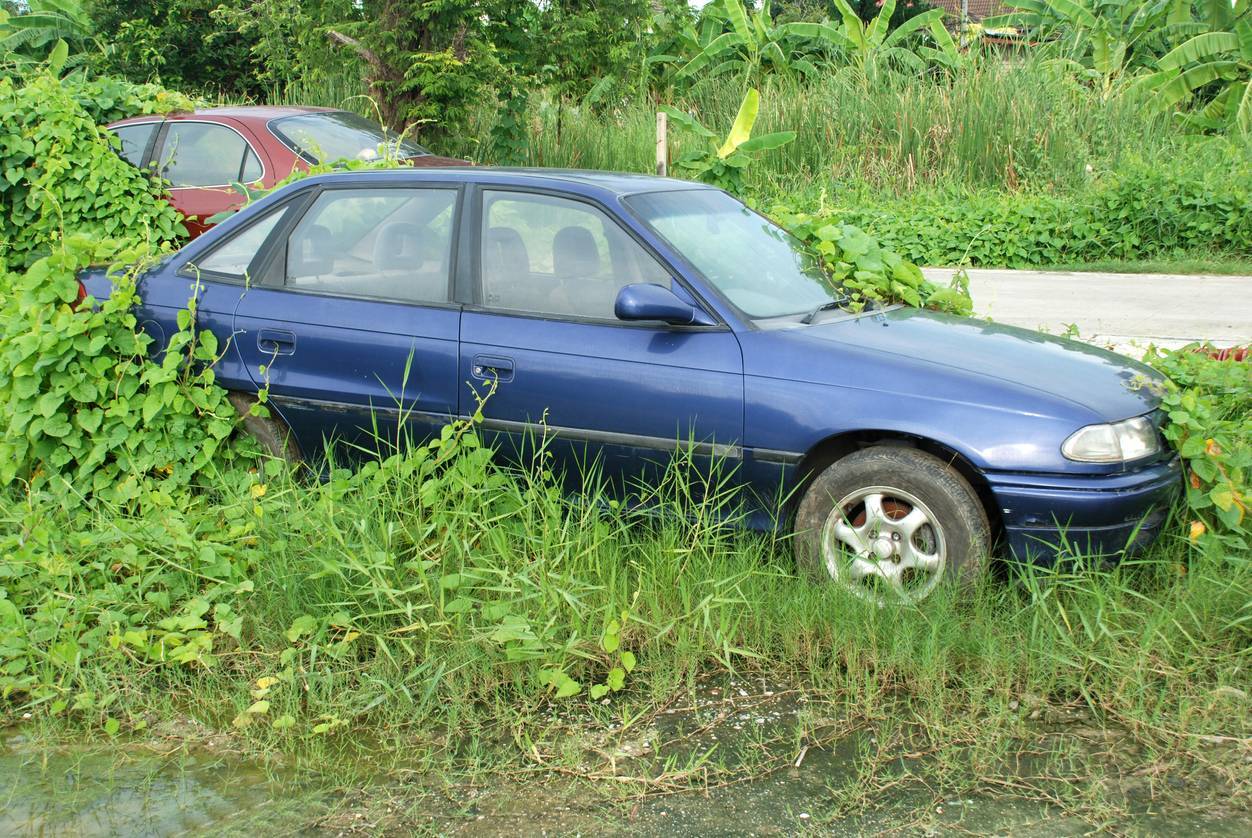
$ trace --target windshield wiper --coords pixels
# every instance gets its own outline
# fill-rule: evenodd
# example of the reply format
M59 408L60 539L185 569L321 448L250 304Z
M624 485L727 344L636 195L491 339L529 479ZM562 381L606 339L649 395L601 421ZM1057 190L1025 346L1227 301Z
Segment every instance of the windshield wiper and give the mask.
M811 324L818 314L824 311L840 308L850 302L850 298L846 295L837 299L822 304L818 306L806 315L801 321L803 324Z

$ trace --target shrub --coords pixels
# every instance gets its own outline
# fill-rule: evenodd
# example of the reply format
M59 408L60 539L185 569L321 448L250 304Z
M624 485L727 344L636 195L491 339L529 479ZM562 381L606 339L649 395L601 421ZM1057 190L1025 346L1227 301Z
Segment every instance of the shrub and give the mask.
M118 85L105 81L76 85L43 73L16 87L12 79L0 79L0 269L26 268L53 250L53 244L69 232L161 246L176 242L186 234L176 211L160 197L162 190L156 182L118 156L116 140L97 123L129 110L180 106L187 101L178 96L159 97L156 87Z
M830 216L865 229L910 260L927 265L973 265L1020 267L1113 259L1147 258L1201 251L1252 252L1252 162L1228 160L1201 173L1134 166L1070 195L1019 193L937 194L869 205L842 201L828 211Z
M0 485L22 479L30 489L48 485L71 498L95 495L121 505L134 505L146 487L168 496L192 483L203 472L217 473L240 455L232 437L237 417L224 389L216 385L212 366L222 350L212 333L193 331L195 300L179 316L181 331L173 335L159 362L148 359L151 338L137 325L135 280L150 252L139 249L118 253L116 244L72 237L21 274L5 274L2 281L10 290L0 307L0 420ZM107 301L78 300L77 272L88 264L113 257L136 266L112 272L113 290Z
M1215 358L1209 347L1194 346L1175 352L1150 351L1147 360L1170 377L1173 384L1163 396L1168 418L1164 433L1188 463L1186 503L1191 520L1189 537L1203 548L1217 550L1230 560L1240 557L1246 561L1252 550L1247 514L1252 493L1252 361Z

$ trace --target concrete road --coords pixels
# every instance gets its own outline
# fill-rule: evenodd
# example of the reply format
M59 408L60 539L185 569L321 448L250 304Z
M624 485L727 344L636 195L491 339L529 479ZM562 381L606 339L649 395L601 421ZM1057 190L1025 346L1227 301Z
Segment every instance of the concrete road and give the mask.
M1252 277L1139 274L1119 274L969 269L971 293L977 316L988 316L996 321L1061 335L1070 323L1076 325L1080 338L1138 358L1150 342L1171 349L1196 340L1208 340L1220 347L1252 343ZM945 284L953 277L954 269L926 268L923 273L933 282Z

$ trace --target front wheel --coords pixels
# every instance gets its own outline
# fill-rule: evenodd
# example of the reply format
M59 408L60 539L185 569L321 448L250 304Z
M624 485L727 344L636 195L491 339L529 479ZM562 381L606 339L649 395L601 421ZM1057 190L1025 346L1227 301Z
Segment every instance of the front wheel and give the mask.
M880 604L891 601L919 602L931 593L944 579L968 584L984 571L990 547L990 529L985 511L971 486L956 470L934 456L908 447L880 446L860 450L829 465L816 476L803 495L796 515L795 550L799 569L812 579L838 583L858 596Z

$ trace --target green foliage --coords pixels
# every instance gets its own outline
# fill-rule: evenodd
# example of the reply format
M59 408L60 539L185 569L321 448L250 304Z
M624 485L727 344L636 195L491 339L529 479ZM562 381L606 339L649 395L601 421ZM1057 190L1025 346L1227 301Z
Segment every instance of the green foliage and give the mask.
M214 13L219 7L244 8L252 4L243 0L86 0L85 6L99 32L109 33L110 48L95 61L98 70L137 82L155 81L188 92L232 96L260 95L264 90L252 52L256 42L254 32L242 33L235 27L218 19Z
M1137 89L1150 92L1150 101L1161 110L1171 111L1181 103L1199 95L1203 104L1200 108L1184 116L1186 124L1203 129L1229 131L1252 142L1252 0L1238 0L1233 7L1233 19L1226 30L1211 30L1195 36L1173 49L1158 62L1159 71L1137 81Z
M138 84L114 77L103 76L91 79L71 78L62 80L61 85L96 124L103 125L132 116L194 110L198 103L188 96L152 83Z
M750 88L744 96L733 124L725 140L718 144L714 133L688 114L668 106L662 108L676 123L706 139L708 143L706 149L691 149L679 157L674 166L691 172L693 177L737 194L743 193L743 170L751 164L753 154L781 147L795 140L795 133L790 131L776 132L752 137L759 109L759 92Z
M132 108L158 109L184 101L179 97L168 97L153 88L132 88L105 81L83 85L42 73L17 88L11 79L0 79L0 267L19 269L48 254L67 232L147 242L154 246L172 243L185 234L176 211L160 197L155 183L116 154L116 139L98 126L97 119L117 115Z
M908 38L942 22L943 9L935 9L910 17L895 28L891 28L890 23L897 5L896 0L883 0L880 13L867 23L860 16L847 0L833 0L844 23L840 32L850 54L853 65L862 77L873 76L889 68L900 68L916 73L924 71L927 63L908 45Z
M363 17L330 29L328 33L352 55L364 62L370 93L378 103L383 123L398 130L415 127L420 138L448 136L463 124L469 104L487 92L489 83L500 74L500 65L487 33L492 14L504 10L499 6L480 0L440 0L436 2L409 3L402 0L380 0L365 7ZM510 0L501 0L506 9Z
M1239 254L1252 252L1252 161L1219 155L1223 164L1202 172L1182 172L1136 165L1110 176L1077 195L1066 196L1035 193L929 194L896 201L839 206L830 212L835 218L873 231L887 245L920 264L1024 267L1114 259L1147 258L1210 250L1222 250Z
M95 495L121 506L135 505L150 489L171 498L204 474L236 460L238 453L230 441L236 417L223 389L215 385L212 366L227 347L219 346L213 334L195 332L195 299L179 316L180 332L171 336L159 363L147 360L152 339L139 327L134 311L136 277L151 254L140 248L118 252L116 243L71 237L65 240L19 275L10 273L3 280L9 291L0 310L0 425L0 485L20 480L31 488L50 487L65 494L66 500ZM109 299L96 306L89 300L77 305L77 272L91 263L115 258L134 266L110 271L113 289Z
M1094 81L1107 92L1120 76L1128 72L1149 67L1160 51L1176 34L1187 30L1191 23L1191 0L1042 0L1009 0L1008 5L1015 8L1015 12L983 20L984 26L994 28L1014 27L1027 30L1037 37L1055 39L1062 61Z
M101 49L101 45L96 41L94 24L77 0L30 0L23 14L12 15L0 8L0 62L7 62L23 72L34 68L60 46L66 53L58 62L57 72L80 65L85 59L87 53Z
M1194 345L1175 352L1151 351L1147 359L1173 381L1162 397L1168 420L1164 428L1165 436L1188 463L1186 503L1191 521L1190 538L1202 548L1232 560L1252 554L1252 519L1248 516L1252 493L1252 360L1218 359L1213 347Z
M706 38L709 28L703 28L699 40L693 45L700 47L679 70L676 79L683 79L698 76L713 77L728 71L736 71L755 78L767 71L816 75L818 71L812 60L816 51L826 47L843 47L845 42L838 32L829 26L804 23L791 23L774 26L769 0L765 2L759 12L748 12L741 0L723 0L718 11L728 25L728 30L710 39ZM718 17L710 15L705 18L706 24L717 21Z
M828 274L837 285L848 292L853 310L859 310L871 301L880 304L899 302L919 308L929 308L964 316L973 313L967 277L957 275L948 287L939 287L925 279L917 265L908 261L857 227L828 218L799 213L779 205L770 213L774 219L818 254Z

